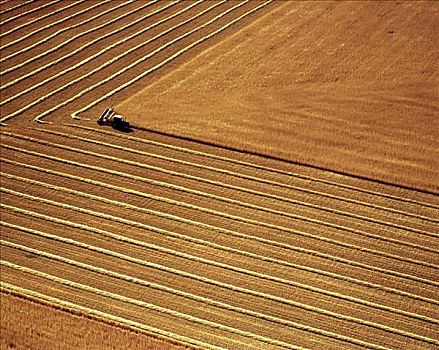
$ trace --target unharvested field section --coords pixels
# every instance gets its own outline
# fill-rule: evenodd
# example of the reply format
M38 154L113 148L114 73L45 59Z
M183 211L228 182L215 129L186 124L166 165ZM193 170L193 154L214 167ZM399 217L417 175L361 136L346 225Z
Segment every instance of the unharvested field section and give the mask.
M117 106L137 124L153 129L305 163L439 193L439 142L438 51L438 32L439 4L434 1L377 2L373 1L351 2L286 1L267 15L252 23L241 31L205 51L177 70Z

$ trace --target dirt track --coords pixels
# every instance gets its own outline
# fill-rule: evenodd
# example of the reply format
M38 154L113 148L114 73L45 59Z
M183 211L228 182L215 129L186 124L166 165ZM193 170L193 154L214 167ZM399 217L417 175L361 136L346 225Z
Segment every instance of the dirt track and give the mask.
M30 73L93 40L82 33L95 27L94 37L99 36L98 22L134 11L101 31L103 36L170 3L129 3L82 27L72 29L79 39L67 42L72 33L67 30L36 47L42 53L59 44L68 43L43 57L2 76L2 97L1 120L9 125L2 128L1 257L2 308L21 304L5 293L11 292L101 318L147 334L152 334L187 345L209 349L294 349L298 348L327 349L386 348L433 349L439 346L438 256L439 208L435 194L277 160L139 129L125 134L97 127L94 120L71 120L71 112L84 117L106 105L118 103L175 69L178 65L249 24L280 5L271 4L252 12L264 2L226 3L203 2L156 27L157 33L213 7L196 19L103 69L97 69L150 37L145 35L109 51L58 78L56 74L74 64L67 60L12 84L13 80ZM134 25L79 52L70 58L77 63L140 29ZM2 59L57 31L51 27L7 48L13 35L2 37ZM94 2L83 2L19 31L22 36L73 13L88 9ZM84 91L160 46L162 51L90 92ZM151 25L189 7L189 2L174 4L150 19ZM218 20L167 49L163 45L217 16ZM136 82L136 77L184 50L182 56ZM83 21L117 4L113 2L80 15ZM1 320L9 341L22 347L8 322ZM19 17L3 24L1 33L25 22ZM20 62L11 59L2 62L2 73ZM67 5L64 1L44 8L45 14ZM105 99L101 98L126 83L130 87ZM190 46L222 28L226 29L197 46ZM41 82L41 86L14 98L15 94ZM36 53L26 52L18 59L24 63ZM53 124L30 124L35 116ZM75 17L63 22L66 27L80 21ZM247 13L235 26L226 26ZM28 4L7 13L26 10ZM30 22L38 12L25 15ZM2 2L2 11L13 3Z

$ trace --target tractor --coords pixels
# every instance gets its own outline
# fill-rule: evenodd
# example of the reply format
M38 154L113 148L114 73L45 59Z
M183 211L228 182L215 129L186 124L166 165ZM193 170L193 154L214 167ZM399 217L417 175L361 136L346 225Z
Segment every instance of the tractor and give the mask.
M129 122L127 120L124 116L117 114L115 110L112 108L107 108L100 117L97 121L98 125L102 126L103 125L109 125L111 126L115 129L123 131L127 131L130 130Z

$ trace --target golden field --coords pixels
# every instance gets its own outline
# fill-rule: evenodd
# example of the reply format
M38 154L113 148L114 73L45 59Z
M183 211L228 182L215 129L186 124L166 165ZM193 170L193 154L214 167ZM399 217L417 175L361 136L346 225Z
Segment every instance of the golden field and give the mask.
M127 348L134 349L436 349L439 345L438 257L439 253L437 36L438 5L434 2L121 1L20 1L0 1L1 146L1 349L50 348L77 349ZM127 133L96 125L96 118L110 105L129 118L133 129Z

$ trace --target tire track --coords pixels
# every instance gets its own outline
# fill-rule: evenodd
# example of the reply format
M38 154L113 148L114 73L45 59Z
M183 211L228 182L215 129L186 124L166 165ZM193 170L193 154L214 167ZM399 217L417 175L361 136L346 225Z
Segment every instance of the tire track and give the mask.
M392 255L362 247L353 245L314 235L309 233L267 223L237 216L207 208L192 205L187 203L175 201L167 198L161 198L161 201L171 203L178 206L192 209L237 221L251 224L301 236L340 246L375 255L389 258L390 257L397 260L411 264L415 264L436 269L439 268L435 265L420 261ZM5 148L47 159L54 160L59 162L84 168L127 178L143 182L149 182L148 180L142 177L132 175L116 171L67 160L32 151L22 149L7 145L3 145ZM390 274L399 275L399 272L373 267L376 269L383 270ZM418 277L410 275L405 275L411 277L409 278L417 281ZM436 285L437 283L433 281L430 281L426 283L432 283ZM427 281L421 278L420 281Z
M264 238L257 237L199 222L182 218L177 216L144 208L140 208L142 212L194 226L235 237L243 238L272 246L326 259L339 263L366 268L363 264L359 265L351 261L315 251L274 241ZM418 300L439 305L439 301L434 300L395 289L352 278L347 276L344 276L325 271L289 263L285 261L261 256L265 261L275 262L281 265L292 267L327 276L374 288ZM140 192L93 180L34 166L4 159L3 162L38 171L45 173L83 182L118 191L124 193L141 197L155 199L153 196ZM38 218L63 224L68 224L52 217L40 216L43 214L39 214ZM195 239L189 237L188 240L199 243L203 240ZM211 242L206 242L206 246L216 247L217 245ZM18 208L12 210L18 211ZM224 249L230 249L228 246Z

